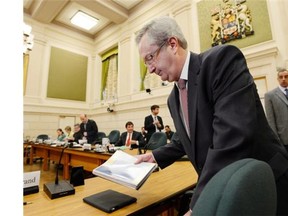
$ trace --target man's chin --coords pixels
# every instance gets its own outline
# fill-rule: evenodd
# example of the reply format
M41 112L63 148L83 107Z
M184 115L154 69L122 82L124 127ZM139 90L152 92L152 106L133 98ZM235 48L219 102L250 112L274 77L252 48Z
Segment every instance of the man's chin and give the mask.
M162 81L169 81L167 76L163 75L165 76L162 76L160 77Z

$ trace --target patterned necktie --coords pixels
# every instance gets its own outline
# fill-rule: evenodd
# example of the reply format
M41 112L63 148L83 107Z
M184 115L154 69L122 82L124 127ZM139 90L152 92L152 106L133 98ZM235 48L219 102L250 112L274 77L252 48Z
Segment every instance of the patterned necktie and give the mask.
M288 89L287 88L283 91L285 91L285 95L288 100Z
M155 125L155 132L158 132L159 131L156 123ZM154 121L157 121L158 120L156 115L155 117L154 115Z
M182 108L182 112L184 115L184 120L186 124L188 130L189 132L189 122L188 107L188 103L187 92L186 83L187 81L183 79L179 79L178 82L179 91L180 95L181 106Z
M127 138L126 146L130 146L130 143L131 139L130 141L131 137L131 133L128 133L128 140Z

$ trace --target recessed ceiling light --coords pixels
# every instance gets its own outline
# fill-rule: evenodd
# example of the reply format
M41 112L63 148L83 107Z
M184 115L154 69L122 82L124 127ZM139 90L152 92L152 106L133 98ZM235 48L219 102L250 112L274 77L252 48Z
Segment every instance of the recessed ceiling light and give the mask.
M76 25L87 30L89 30L97 24L99 20L81 11L77 11L74 15L70 20L72 24Z

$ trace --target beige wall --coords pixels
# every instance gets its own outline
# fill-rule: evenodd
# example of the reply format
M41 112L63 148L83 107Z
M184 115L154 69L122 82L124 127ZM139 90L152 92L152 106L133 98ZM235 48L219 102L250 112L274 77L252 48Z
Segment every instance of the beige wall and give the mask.
M167 15L174 17L181 27L188 41L190 51L199 52L200 48L197 15L197 1L174 0L158 1L147 1L147 5L141 8L136 8L127 21L121 25L112 27L97 36L96 41L51 25L47 26L38 23L24 16L26 23L32 25L35 41L34 49L31 53L28 71L26 95L24 97L24 136L34 137L41 133L47 133L55 138L55 130L59 127L61 116L74 116L78 123L80 113L86 113L97 122L100 131L107 133L113 129L124 131L124 124L129 120L134 121L136 131L143 125L145 116L150 114L150 106L154 104L160 105L160 112L165 124L169 124L175 130L166 104L167 98L172 87L172 83L167 86L159 87L152 89L152 95L145 92L139 92L139 70L138 65L139 55L134 40L135 34L144 23L156 16ZM266 91L277 86L275 70L276 66L288 66L288 43L286 39L288 34L287 19L288 4L282 0L268 0L268 8L272 30L273 40L241 49L247 58L248 65L257 82L261 98ZM86 103L66 100L46 98L47 81L48 77L50 49L53 46L87 56L88 61ZM107 104L101 103L100 99L101 71L101 53L117 45L119 50L119 71L118 98L113 107L115 111L111 113L106 112Z

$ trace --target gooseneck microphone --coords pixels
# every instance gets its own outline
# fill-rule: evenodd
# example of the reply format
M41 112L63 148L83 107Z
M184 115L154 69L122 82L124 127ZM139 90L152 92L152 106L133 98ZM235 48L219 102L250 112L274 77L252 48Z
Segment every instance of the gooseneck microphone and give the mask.
M43 188L44 191L49 197L51 199L59 198L65 196L75 194L75 190L73 186L74 185L71 185L69 181L63 180L59 181L58 172L59 174L59 168L64 151L69 145L70 144L66 144L62 149L57 167L56 172L55 182L45 183Z
M59 179L58 181L59 177L58 178L59 174L59 167L61 163L62 158L64 150L70 145L68 144L64 145L64 146L61 152L58 164L57 165L56 173L55 184L58 184L59 183Z

